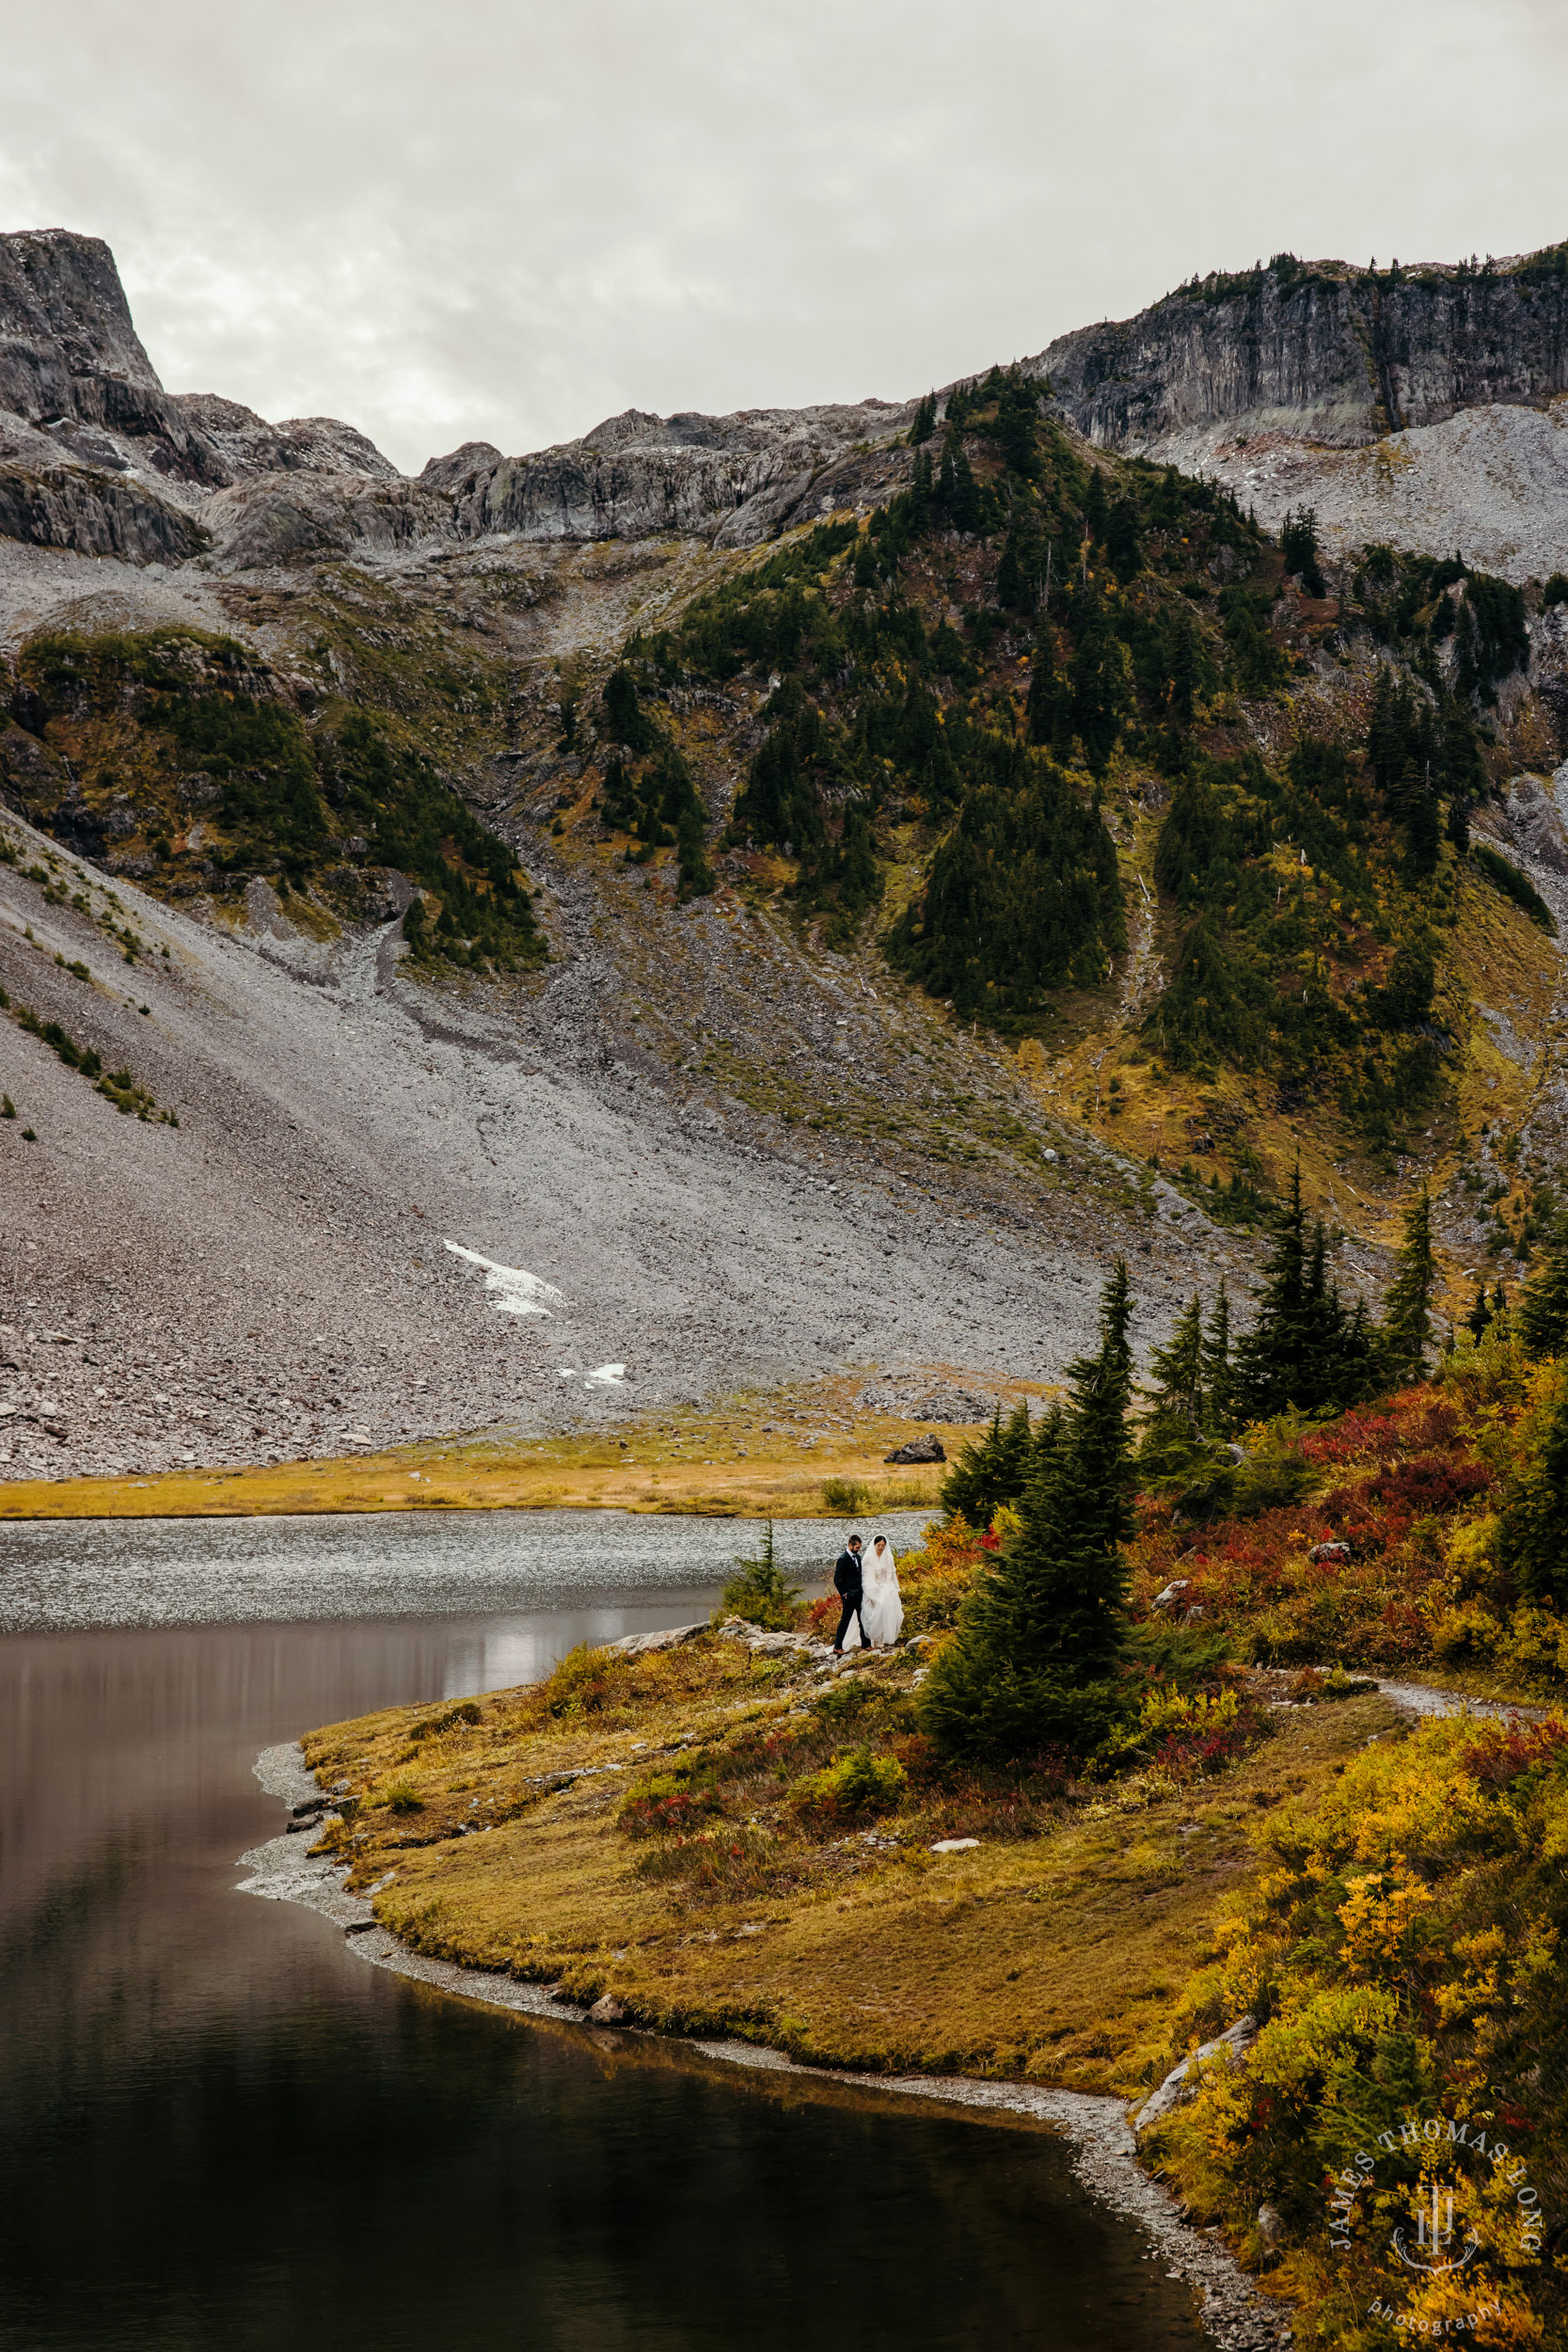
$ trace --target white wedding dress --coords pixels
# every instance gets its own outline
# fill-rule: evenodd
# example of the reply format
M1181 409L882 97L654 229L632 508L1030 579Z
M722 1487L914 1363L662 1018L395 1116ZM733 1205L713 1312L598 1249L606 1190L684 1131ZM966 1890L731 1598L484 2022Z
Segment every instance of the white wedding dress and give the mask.
M885 1538L877 1537L863 1555L863 1618L871 1646L892 1646L897 1640L903 1624L904 1613L897 1581L895 1555ZM852 1623L847 1639L850 1646L860 1646L858 1628Z

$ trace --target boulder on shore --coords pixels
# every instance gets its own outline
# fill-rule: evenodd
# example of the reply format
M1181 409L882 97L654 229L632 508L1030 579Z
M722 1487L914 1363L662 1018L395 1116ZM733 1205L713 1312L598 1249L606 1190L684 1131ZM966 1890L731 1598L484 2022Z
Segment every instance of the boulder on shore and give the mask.
M1257 2021L1250 2013L1234 2022L1222 2035L1196 2049L1172 2070L1148 2100L1133 2121L1133 2128L1138 2137L1198 2092L1205 2066L1218 2062L1232 2068L1241 2064L1258 2031Z
M907 1442L884 1457L886 1463L894 1465L920 1464L944 1462L946 1458L944 1450L940 1440L933 1435L927 1435Z

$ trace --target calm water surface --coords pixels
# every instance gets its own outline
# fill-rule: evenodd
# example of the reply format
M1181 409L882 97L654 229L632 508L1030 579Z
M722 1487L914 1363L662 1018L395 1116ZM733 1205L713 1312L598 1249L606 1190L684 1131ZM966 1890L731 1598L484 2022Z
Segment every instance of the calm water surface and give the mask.
M743 1532L729 1524L557 1515L0 1529L0 2347L101 2352L433 2352L447 2345L572 2352L997 2347L999 2352L1198 2352L1189 2302L1127 2230L1075 2189L1060 2144L1044 2133L731 2072L668 2045L485 2012L366 1966L320 1916L236 1894L235 1856L277 1831L282 1814L251 1776L257 1750L318 1723L388 1704L499 1686L540 1674L571 1645L703 1614ZM788 1531L800 1565L832 1552L835 1529Z

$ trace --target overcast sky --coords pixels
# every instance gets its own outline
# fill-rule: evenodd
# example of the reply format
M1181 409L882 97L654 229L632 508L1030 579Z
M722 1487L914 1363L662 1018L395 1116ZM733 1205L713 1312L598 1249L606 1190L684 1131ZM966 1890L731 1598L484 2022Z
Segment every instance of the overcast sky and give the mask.
M1278 249L1386 262L1520 250L1568 236L1560 131L1568 72L1568 12L1558 0L1322 0L1310 10L1275 0L276 0L264 10L186 0L56 0L7 12L0 228L72 227L112 244L151 361L173 390L218 390L268 415L336 414L362 426L405 469L471 437L517 453L578 435L622 407L711 409L910 394L1154 299L1195 270L1245 265Z

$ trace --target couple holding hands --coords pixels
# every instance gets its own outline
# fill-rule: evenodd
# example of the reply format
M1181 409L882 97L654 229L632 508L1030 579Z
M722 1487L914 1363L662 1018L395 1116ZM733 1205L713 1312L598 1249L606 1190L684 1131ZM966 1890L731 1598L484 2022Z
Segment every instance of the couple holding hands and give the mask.
M833 1645L833 1656L844 1656L847 1647L890 1646L898 1640L904 1614L897 1581L895 1557L884 1535L876 1535L869 1551L863 1551L861 1535L852 1534L835 1565L832 1582L842 1600L842 1614Z

